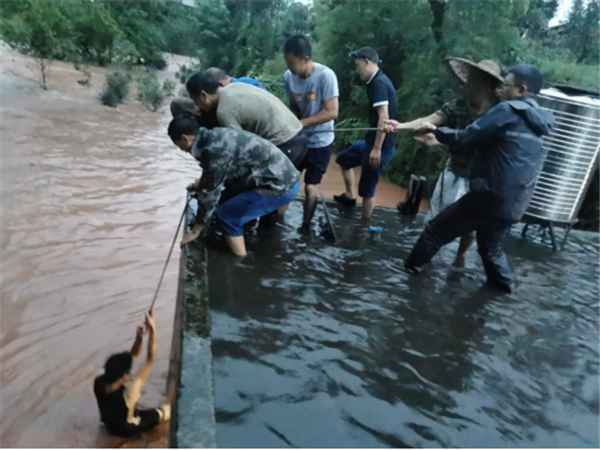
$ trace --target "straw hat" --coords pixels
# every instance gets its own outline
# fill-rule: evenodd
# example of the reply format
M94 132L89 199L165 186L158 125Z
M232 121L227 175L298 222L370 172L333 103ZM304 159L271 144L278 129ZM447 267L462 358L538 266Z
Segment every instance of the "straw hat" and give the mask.
M492 60L486 59L476 63L467 59L455 57L450 57L445 59L452 74L463 84L467 83L470 71L479 71L480 73L484 73L491 77L496 81L502 83L504 80L501 74L501 68L499 64Z

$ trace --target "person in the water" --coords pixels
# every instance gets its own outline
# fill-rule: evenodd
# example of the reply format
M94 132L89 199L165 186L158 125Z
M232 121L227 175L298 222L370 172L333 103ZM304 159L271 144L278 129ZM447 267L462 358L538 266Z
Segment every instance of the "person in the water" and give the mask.
M543 86L543 76L534 66L519 64L510 69L497 93L501 101L465 129L439 128L431 123L423 125L422 131L430 131L439 142L451 147L458 144L475 149L470 176L470 191L454 203L446 208L426 226L405 263L407 270L417 272L420 267L429 262L441 247L468 232L475 231L478 248L484 267L489 285L507 292L512 290L512 270L503 249L505 239L509 235L512 224L521 219L529 203L544 156L541 137L551 131L553 119L552 115L540 109L530 94L537 94Z
M384 120L397 118L398 111L396 90L391 81L380 68L380 60L377 51L369 46L349 53L354 62L355 69L361 80L365 83L369 105L368 118L369 126L377 130L368 131L362 140L357 141L339 153L336 159L337 164L341 167L345 188L345 192L334 196L334 200L340 204L349 208L356 206L356 197L354 193L354 168L361 167L361 174L358 186L358 194L362 199L362 218L364 222L368 222L375 207L375 200L376 188L380 177L395 153L395 136L383 132Z
M304 158L298 165L299 169L305 171L304 180L305 193L302 231L307 232L310 228L313 216L320 196L319 187L329 164L334 140L334 122L337 118L339 110L339 93L337 76L330 68L312 60L312 49L309 39L303 35L296 35L289 38L284 45L283 50L284 56L288 69L284 74L284 85L291 109L301 121L303 128L302 133L307 139L307 150Z
M126 437L131 437L155 427L162 421L169 421L171 412L170 405L166 403L156 409L138 409L137 404L140 398L142 389L150 374L156 357L156 330L154 314L152 308L146 315L144 325L137 328L135 340L131 350L111 355L106 361L103 374L94 379L94 391L99 409L101 420L111 434ZM134 376L130 375L133 363L139 355L143 341L144 328L148 335L147 359L145 363Z
M247 253L243 232L246 224L262 216L275 212L282 214L286 207L298 194L300 187L300 174L288 157L269 141L249 132L230 128L215 128L211 130L199 127L196 121L185 117L177 117L172 120L168 128L168 133L174 143L182 150L193 155L199 162L203 170L201 178L188 189L195 191L199 206L198 217L190 232L185 234L182 240L182 246L198 238L209 225L214 214L230 249L236 255L244 257Z
M497 103L496 89L503 81L499 64L492 60L483 60L478 63L465 59L452 57L447 59L448 67L458 83L457 90L461 91L462 95L443 104L441 108L429 115L407 122L401 123L390 121L394 125L391 129L395 132L404 130L409 131L417 130L425 123L431 123L437 126L447 126L453 128L465 128ZM468 191L470 166L474 151L468 148L461 148L460 144L453 148L448 150L448 158L445 167L438 178L430 202L431 218L437 216L444 208L453 203L461 197ZM457 254L453 263L455 267L464 267L466 253L474 240L474 233L469 233L460 237ZM426 146L441 146L431 134L428 139L422 135L418 135L414 138Z

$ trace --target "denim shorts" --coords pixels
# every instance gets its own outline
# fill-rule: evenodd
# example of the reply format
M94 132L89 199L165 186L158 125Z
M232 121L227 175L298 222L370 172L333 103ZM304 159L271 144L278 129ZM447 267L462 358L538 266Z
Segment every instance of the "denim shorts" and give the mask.
M300 182L298 181L293 185L291 189L284 193L279 195L273 195L263 192L259 192L254 190L243 192L229 199L221 204L216 211L217 222L226 235L233 236L241 236L243 233L244 225L253 220L270 213L287 204L295 198L300 189Z
M376 187L379 179L385 168L391 160L395 152L395 147L383 148L380 166L375 170L368 161L372 146L363 140L358 140L337 155L336 162L345 170L361 166L362 170L359 185L359 196L366 198L372 198L375 194Z

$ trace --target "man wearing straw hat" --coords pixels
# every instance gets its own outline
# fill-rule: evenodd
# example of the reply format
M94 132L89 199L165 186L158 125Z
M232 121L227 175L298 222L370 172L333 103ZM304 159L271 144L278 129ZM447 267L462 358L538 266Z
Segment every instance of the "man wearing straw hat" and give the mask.
M463 94L462 98L457 98L446 103L437 111L427 116L404 123L400 123L393 121L388 122L390 131L414 131L418 129L425 123L431 123L437 126L448 126L452 128L463 128L483 114L498 101L494 91L502 81L500 66L493 60L483 60L478 63L462 58L448 58L446 61L451 72L454 76ZM439 176L430 201L431 217L437 216L440 211L457 200L468 191L469 183L468 178L471 158L473 153L472 149L456 147L450 149L446 166ZM466 253L474 239L473 233L467 233L460 238L459 246L456 257L453 263L455 267L463 267ZM414 138L425 145L431 146L442 145L430 135L419 135Z
M461 143L468 148L475 150L470 174L470 191L445 209L426 226L405 263L407 271L418 273L420 267L428 263L441 247L467 232L476 231L477 245L489 286L510 293L512 289L512 269L504 252L504 243L513 224L522 219L534 189L536 180L544 159L542 137L551 131L553 124L553 116L539 107L532 95L538 94L543 85L543 76L539 70L530 65L520 64L509 69L501 87L496 90L501 101L463 130L424 124L418 132L431 132L439 142L449 145Z

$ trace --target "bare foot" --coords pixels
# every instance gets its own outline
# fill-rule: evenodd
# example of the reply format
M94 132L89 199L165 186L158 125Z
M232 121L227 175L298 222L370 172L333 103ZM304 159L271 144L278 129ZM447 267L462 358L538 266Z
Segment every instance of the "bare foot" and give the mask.
M160 408L162 412L162 415L161 420L164 422L166 422L170 420L171 416L171 405L167 403L164 403Z

